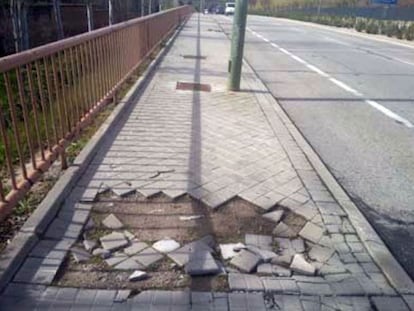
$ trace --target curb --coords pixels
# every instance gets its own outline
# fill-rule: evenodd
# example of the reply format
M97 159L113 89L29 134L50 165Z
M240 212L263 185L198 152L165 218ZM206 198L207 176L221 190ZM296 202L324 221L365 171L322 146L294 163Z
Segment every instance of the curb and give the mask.
M89 141L76 158L72 166L67 169L52 188L10 243L0 255L0 291L1 293L11 280L27 256L58 212L62 204L78 182L96 154L107 133L109 133L121 119L124 113L129 106L130 101L140 96L147 85L159 64L171 47L181 30L186 25L187 19L176 29L155 58L148 66L142 75L131 87L127 93L116 106L112 112Z
M244 63L268 92L265 96L274 109L277 115L283 123L290 134L301 149L314 169L331 193L334 198L347 214L351 223L357 232L359 237L373 259L381 269L386 277L398 292L402 294L414 294L414 283L399 263L394 257L382 240L345 191L328 169L325 164L308 142L280 104L257 74L248 61L244 58Z

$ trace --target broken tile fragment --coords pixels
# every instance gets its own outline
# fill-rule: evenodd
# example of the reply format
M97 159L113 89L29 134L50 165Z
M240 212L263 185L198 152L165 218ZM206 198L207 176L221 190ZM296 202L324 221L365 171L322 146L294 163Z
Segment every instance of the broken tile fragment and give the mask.
M284 211L282 210L278 210L276 211L275 211L263 214L262 217L266 218L267 219L272 221L273 222L278 223L281 219L283 215Z
M309 252L309 254L308 254L310 258L316 261L323 263L329 260L332 255L334 254L335 250L330 248L324 247L318 245L314 245Z
M246 234L245 237L245 244L247 245L251 245L265 249L271 250L272 241L272 237L271 236L263 235L250 234Z
M111 253L110 251L102 248L98 248L94 250L93 250L92 254L95 256L99 256L103 259L106 259L110 257Z
M119 197L121 197L121 198L133 193L137 190L129 184L124 182L124 183L118 185L114 187L112 187L112 192Z
M119 252L112 254L112 255L104 261L110 266L114 266L127 259L128 259L128 256L125 254L121 252Z
M139 253L133 256L132 258L140 263L146 267L148 267L155 263L163 258L163 255L161 254L151 247L148 247Z
M134 282L134 281L138 281L146 279L148 276L148 275L145 271L137 270L136 269L129 277L129 281Z
M280 222L275 228L273 231L273 235L284 238L292 238L296 237L296 233L287 225L284 222Z
M135 239L135 235L130 232L131 231L126 230L124 231L123 232L123 233L128 240L131 241L134 239Z
M220 266L218 265L216 261L210 253L206 251L202 251L191 254L188 262L186 266L186 273L193 276L209 275L218 274L221 270Z
M249 245L247 248L247 249L255 254L260 257L262 261L266 263L271 261L271 259L277 256L277 254L271 251L254 246Z
M128 245L128 241L122 233L117 232L113 232L100 238L100 241L103 248L107 250L112 251L117 250L124 247Z
M307 222L306 224L299 233L300 236L305 239L314 243L318 243L321 238L322 238L324 231L322 228L310 222Z
M91 255L89 253L82 249L77 247L72 247L71 250L71 252L76 263L81 263L87 261L91 258Z
M234 243L230 243L228 244L220 244L219 246L222 257L225 260L231 259L239 253L234 250L238 245L239 244Z
M97 241L93 240L92 240L87 239L83 240L83 245L86 251L91 252L96 248L98 244L97 245Z
M243 250L229 262L231 264L239 269L244 272L250 273L254 271L259 263L261 262L261 258L251 252L246 250Z
M314 275L316 270L314 266L306 261L302 254L296 254L293 258L293 260L290 266L290 269L301 274L313 276Z
M106 227L110 229L114 229L115 230L123 228L124 226L120 220L113 214L109 214L102 222L102 224Z
M153 244L152 247L158 251L162 253L168 253L173 251L179 248L180 246L180 245L177 241L170 239L163 239L165 240L160 240Z
M144 267L140 264L134 260L130 258L126 259L127 260L122 261L116 265L115 264L114 269L119 270L130 270L143 269Z
M149 246L147 243L143 242L134 241L132 244L124 249L123 252L129 256L130 256L134 255L143 250Z

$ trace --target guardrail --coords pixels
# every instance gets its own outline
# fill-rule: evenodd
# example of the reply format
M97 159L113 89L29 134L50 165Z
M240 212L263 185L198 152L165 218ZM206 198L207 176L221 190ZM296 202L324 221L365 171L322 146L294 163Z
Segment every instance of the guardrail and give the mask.
M60 155L63 170L67 167L65 152L67 146L92 119L101 108L111 101L122 84L154 50L164 38L191 14L192 8L187 5L141 18L131 20L6 57L0 59L0 195L0 221L11 212L13 207L23 198L30 188Z

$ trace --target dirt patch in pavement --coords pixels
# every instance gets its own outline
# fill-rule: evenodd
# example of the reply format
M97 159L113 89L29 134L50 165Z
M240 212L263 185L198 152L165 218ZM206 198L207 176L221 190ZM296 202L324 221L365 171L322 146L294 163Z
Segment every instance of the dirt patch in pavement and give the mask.
M148 199L134 195L124 200L114 199L107 195L102 197L93 207L91 217L95 223L95 228L87 232L87 239L97 239L112 231L102 226L102 220L112 213L125 225L125 229L134 234L137 240L152 244L157 241L166 238L175 239L181 246L209 235L213 235L216 243L244 242L245 234L249 233L253 234L272 235L275 224L261 216L264 211L241 199L234 199L218 209L214 210L198 201L186 196L174 201L163 195L158 195ZM168 289L189 288L202 291L227 291L228 287L226 275L221 275L191 278L167 256L145 270L149 276L147 280L136 282L128 282L128 276L134 271L121 271L111 268L100 257L92 257L87 263L77 264L70 255L60 271L54 283L59 286L94 288L127 288L139 291L150 289ZM302 225L287 214L286 221L298 227ZM179 219L187 216L199 216L200 218L189 220ZM218 246L213 255L219 260ZM79 241L78 247L83 247Z

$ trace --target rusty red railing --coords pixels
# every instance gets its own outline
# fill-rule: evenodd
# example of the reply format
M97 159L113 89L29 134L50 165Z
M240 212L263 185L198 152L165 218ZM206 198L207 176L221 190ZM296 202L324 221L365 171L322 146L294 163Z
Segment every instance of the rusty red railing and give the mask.
M123 83L167 36L174 29L193 11L188 5L142 18L135 19L63 40L0 59L0 162L1 166L0 195L0 221L11 212L13 207L21 200L30 188L60 155L63 168L67 167L65 153L66 147L91 120L102 107L109 103Z

